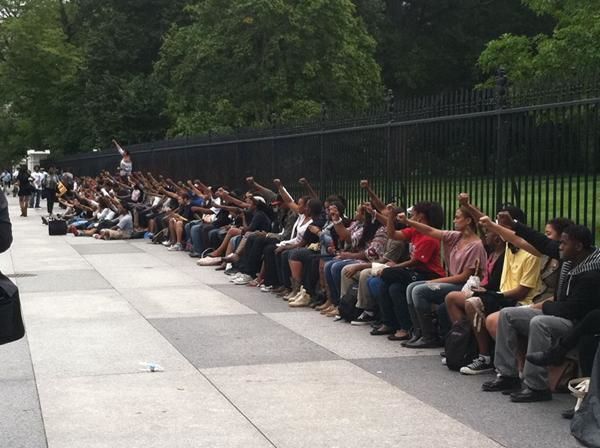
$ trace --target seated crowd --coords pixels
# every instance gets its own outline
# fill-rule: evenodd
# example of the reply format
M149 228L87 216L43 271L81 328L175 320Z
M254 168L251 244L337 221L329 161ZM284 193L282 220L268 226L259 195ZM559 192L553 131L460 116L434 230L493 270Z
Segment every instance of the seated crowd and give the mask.
M279 179L273 181L274 189L258 184L253 177L247 177L247 191L234 191L224 186L211 188L198 180L179 182L138 172L116 177L105 171L95 178L75 179L60 199L70 230L75 236L108 239L141 238L167 247L169 251L187 251L198 265L222 270L234 284L257 287L286 301L290 307L310 307L327 317L357 325L371 325L371 336L384 335L410 349L445 347L445 353L454 349L445 337L458 325L469 326L478 350L459 369L461 374L472 375L496 371L498 377L483 384L483 390L505 392L514 403L551 400L564 359L580 346L579 367L583 376L589 376L596 347L600 316L600 250L595 249L591 230L561 217L547 222L544 235L526 226L525 213L509 203L496 211L493 220L473 205L467 193L459 195L453 230L442 230L445 210L436 202L419 202L406 211L381 201L365 179L360 186L370 198L349 215L345 198L338 195L320 198L305 178L299 180L307 194L294 199Z

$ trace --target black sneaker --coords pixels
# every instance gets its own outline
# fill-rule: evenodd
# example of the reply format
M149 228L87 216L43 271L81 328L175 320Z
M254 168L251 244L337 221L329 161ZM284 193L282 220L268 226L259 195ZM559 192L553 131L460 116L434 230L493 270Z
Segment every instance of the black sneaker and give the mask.
M486 361L481 355L475 359L468 365L461 368L460 371L461 374L470 375L475 375L492 372L494 370L494 366L490 362L486 362Z
M359 326L368 325L374 322L375 320L375 316L370 313L366 311L363 311L359 317L354 320L351 321L351 325Z

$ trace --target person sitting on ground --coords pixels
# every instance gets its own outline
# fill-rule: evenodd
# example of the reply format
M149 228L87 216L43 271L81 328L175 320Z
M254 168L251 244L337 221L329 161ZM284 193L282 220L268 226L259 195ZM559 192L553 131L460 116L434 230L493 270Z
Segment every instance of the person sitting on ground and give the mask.
M409 260L409 244L404 241L400 241L390 238L388 233L385 249L381 258L370 263L360 263L347 266L342 270L342 279L340 292L340 296L344 297L352 286L357 286L357 297L356 308L362 312L357 318L351 321L351 324L356 326L374 323L376 319L377 309L377 304L376 299L371 293L368 286L370 279L380 273L381 269L385 266L395 266ZM383 208L381 212L375 209L371 203L367 203L365 206L368 212L374 216L381 222L382 228L387 234L388 216L396 217L394 213L391 214L387 208Z
M416 281L432 280L447 275L441 263L440 246L439 240L421 233L413 228L396 229L395 225L398 212L391 204L387 208L390 218L387 223L387 232L389 237L398 241L407 241L410 245L410 258L398 265L391 263L368 281L368 287L376 301L380 314L380 324L371 331L371 335L391 335L393 340L409 340L411 327L413 331L412 342L416 341L421 337L420 328L413 313L414 323L408 308L406 293L408 285ZM436 228L442 227L444 214L441 206L434 202L421 202L414 205L411 211L413 220Z
M354 220L349 227L345 227L339 214L332 214L331 217L340 240L344 245L343 249L331 260L325 263L324 270L328 293L334 306L338 307L341 296L342 269L347 266L354 264L360 264L381 258L387 241L387 231L377 219L367 211L363 203L357 209ZM289 303L291 307L306 306L310 301L310 296L306 294ZM338 310L334 309L331 314ZM334 210L335 213L340 211Z
M540 251L552 257L559 254L562 263L560 276L555 298L529 306L506 308L500 311L495 352L495 364L498 374L497 378L482 385L484 391L507 391L516 390L509 395L512 402L531 402L552 400L552 394L549 388L546 368L537 366L526 359L524 366L521 385L518 368L518 336L524 336L528 338L527 354L547 350L556 339L566 336L574 325L574 321L584 318L586 314L598 307L597 292L600 287L600 249L593 248L593 236L588 228L578 225L569 226L563 233L557 251L547 249L556 247L556 243L542 236L542 240L532 231L523 231L524 226L514 223L510 213L498 215L499 223L514 229L527 233L533 238L525 238Z
M432 306L441 304L449 292L461 290L465 282L473 275L478 266L485 266L488 257L482 242L477 233L477 224L467 208L461 206L455 213L454 223L455 231L442 231L408 218L402 212L399 216L400 222L413 228L424 235L441 240L448 276L427 281L418 281L410 284L406 291L409 310L414 317L413 325L421 329L421 338L414 342L406 341L402 344L408 348L433 348L442 346L442 342L434 325L432 310Z
M116 240L129 239L133 231L133 221L131 215L127 209L122 206L118 209L119 215L119 219L117 225L110 229L102 229L99 234L94 236L101 239L110 240Z

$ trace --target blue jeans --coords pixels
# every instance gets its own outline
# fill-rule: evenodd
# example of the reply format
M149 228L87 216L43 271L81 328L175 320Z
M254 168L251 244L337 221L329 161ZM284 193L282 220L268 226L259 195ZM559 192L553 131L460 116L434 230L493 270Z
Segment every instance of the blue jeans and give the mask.
M325 263L324 270L325 277L331 296L332 302L337 305L339 303L340 297L341 281L342 269L349 264L354 264L359 262L359 260L353 259L349 259L341 260L336 258Z
M423 281L419 281L410 284L406 290L407 302L413 305L417 312L430 312L433 304L439 305L443 303L447 294L454 291L461 291L463 284L437 283L432 283Z
M191 232L192 228L202 224L202 222L198 220L194 220L185 224L184 229L184 238L186 242L189 241L191 242Z

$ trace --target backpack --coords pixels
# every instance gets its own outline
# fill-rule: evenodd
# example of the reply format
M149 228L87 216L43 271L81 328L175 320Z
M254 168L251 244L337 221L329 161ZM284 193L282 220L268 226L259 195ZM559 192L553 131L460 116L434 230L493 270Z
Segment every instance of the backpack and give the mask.
M468 319L464 318L452 326L449 332L446 336L445 345L446 365L451 370L458 371L463 367L471 363L478 355L478 348L476 340L472 330L471 324Z
M362 310L356 307L358 292L358 285L353 285L343 297L341 297L340 302L338 306L338 313L341 318L348 322L351 322L359 317L362 312Z

